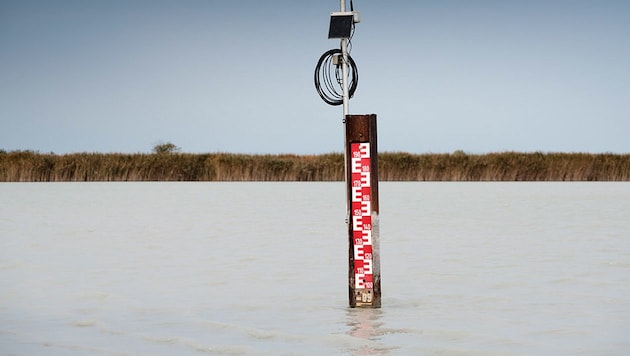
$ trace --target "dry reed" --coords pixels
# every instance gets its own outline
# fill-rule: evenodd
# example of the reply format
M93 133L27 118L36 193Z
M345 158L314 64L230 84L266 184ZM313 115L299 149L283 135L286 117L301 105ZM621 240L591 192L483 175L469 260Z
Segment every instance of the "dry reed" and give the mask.
M178 153L124 154L79 153L60 155L39 153L31 151L16 151L8 152L0 150L0 182L106 181L343 181L343 153L334 153L315 155L270 154L258 155L221 153L201 154ZM379 153L379 180L384 181L630 181L630 154L548 153L527 153L509 152L482 154L468 154L458 151L451 154L413 154L398 152Z

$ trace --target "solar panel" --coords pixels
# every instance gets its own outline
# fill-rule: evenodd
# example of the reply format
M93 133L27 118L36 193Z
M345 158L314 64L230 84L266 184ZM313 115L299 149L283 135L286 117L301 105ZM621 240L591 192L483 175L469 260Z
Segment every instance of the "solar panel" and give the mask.
M354 19L354 16L352 12L332 12L331 15L328 39L339 38L350 38Z

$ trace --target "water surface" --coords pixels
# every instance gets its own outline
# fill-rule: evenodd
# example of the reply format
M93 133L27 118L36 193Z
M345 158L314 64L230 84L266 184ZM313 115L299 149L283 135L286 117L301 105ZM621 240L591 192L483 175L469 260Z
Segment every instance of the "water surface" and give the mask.
M381 267L383 295L382 310L347 308L347 254L344 183L0 183L0 353L19 354L339 354L626 354L630 344L630 183L398 183L383 182L380 186Z

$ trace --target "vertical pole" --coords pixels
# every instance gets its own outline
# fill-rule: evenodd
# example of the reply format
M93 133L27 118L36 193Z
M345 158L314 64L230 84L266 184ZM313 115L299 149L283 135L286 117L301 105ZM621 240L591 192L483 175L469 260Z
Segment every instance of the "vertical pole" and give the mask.
M381 308L380 253L378 183L378 162L376 114L369 115L346 115L346 154L347 158L346 167L347 204L349 251L349 301L350 307L362 307Z
M349 112L349 100L348 77L348 64L347 66L348 61L347 44L347 39L343 38L341 41L342 59L343 57L342 70L342 84L343 106L343 112L344 118Z
M347 67L348 58L347 47L348 39L342 37L341 42L341 48L343 61L342 62L342 88L343 110L343 115L344 121L349 112L349 105L348 78L348 65ZM340 11L345 13L346 9L345 0L340 0Z
M347 43L345 38L341 38L340 43L342 54L342 94L343 114L342 119L344 134L347 129L347 116L349 113L349 99L347 77L348 73L347 62ZM348 153L347 155L348 148L347 139L344 139L344 182L347 188L347 196L349 196L350 192L348 185L348 177L347 179L348 171ZM346 201L346 214L345 221L348 226L350 217L349 212L350 210L348 201ZM346 9L345 0L340 0L340 11L345 13Z

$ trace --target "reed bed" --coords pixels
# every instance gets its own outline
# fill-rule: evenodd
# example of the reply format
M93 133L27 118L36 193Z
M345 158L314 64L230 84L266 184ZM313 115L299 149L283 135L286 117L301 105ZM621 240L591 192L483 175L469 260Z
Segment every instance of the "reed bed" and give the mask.
M317 155L269 154L256 155L221 153L196 154L184 153L146 153L127 154L77 153L60 155L39 153L31 151L0 151L0 182L112 181L343 181L344 161L342 152ZM384 181L630 181L630 154L548 153L529 153L509 152L482 154L468 154L458 151L450 154L414 154L399 152L384 152L379 154L379 180Z
M630 180L630 154L551 153L530 153L508 152L483 154L479 155L456 152L452 154L423 154L417 155L405 153L386 153L379 156L379 179L385 181L626 181Z

